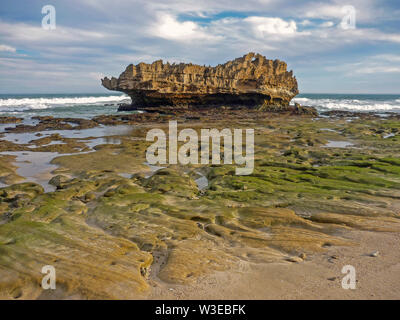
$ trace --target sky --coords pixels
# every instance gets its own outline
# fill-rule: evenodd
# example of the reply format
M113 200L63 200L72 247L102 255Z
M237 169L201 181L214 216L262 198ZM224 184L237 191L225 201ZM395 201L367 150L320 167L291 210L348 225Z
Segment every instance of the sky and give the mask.
M250 52L260 53L270 59L284 60L297 77L300 93L389 93L400 94L400 0L330 0L326 1L278 0L127 0L0 0L0 93L95 93L108 92L100 85L100 79L105 76L118 76L130 64L149 63L159 59L171 62L190 62L214 66ZM47 18L48 11L41 12L45 5L52 5L55 10L55 21ZM48 26L51 21L55 23L55 29Z

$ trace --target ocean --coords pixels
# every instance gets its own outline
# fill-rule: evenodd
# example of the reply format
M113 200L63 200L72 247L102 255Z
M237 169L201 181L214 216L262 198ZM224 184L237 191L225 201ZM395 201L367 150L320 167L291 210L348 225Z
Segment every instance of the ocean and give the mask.
M117 114L118 104L123 103L130 103L130 98L126 95L117 93L113 94L102 94L43 94L21 95L12 95L0 94L0 116L13 116L27 118L34 116L72 117L81 118L91 118L97 115L104 114ZM336 110L383 113L388 112L396 112L400 113L400 95L378 95L356 94L300 94L293 99L292 102L297 102L303 105L316 107L319 111Z
M13 116L25 118L36 116L70 117L79 118L91 118L98 115L105 114L112 114L117 113L118 104L123 103L130 103L131 99L127 95L118 93L114 94L101 94L24 94L14 95L0 94L0 116Z

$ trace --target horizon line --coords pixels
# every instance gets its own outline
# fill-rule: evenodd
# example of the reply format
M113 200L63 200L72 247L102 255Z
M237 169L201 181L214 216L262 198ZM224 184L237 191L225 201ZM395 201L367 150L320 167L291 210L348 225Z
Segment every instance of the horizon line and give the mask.
M122 95L126 93L118 92L113 92L105 91L103 92L46 92L48 93L42 92L36 92L14 93L1 93L0 91L0 95L41 95L39 94L46 95L52 95L73 94L105 94L118 95L118 94ZM315 94L326 95L334 95L332 94L339 95L400 95L400 93L359 93L355 92L355 93L333 92L327 93L329 92L304 92L297 94L294 98L298 96L299 95Z

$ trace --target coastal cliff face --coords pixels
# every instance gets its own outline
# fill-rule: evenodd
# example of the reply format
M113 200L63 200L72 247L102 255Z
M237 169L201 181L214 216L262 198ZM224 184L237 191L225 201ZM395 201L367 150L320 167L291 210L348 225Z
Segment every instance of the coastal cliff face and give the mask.
M288 106L291 99L298 94L297 81L292 71L288 72L286 63L279 60L269 60L260 54L248 53L242 57L214 67L209 67L191 64L164 64L161 59L150 64L142 63L128 66L118 79L114 77L102 79L102 85L107 89L127 93L132 99L132 105L123 110L131 110L164 106L245 106L251 107L268 106L278 106L283 107Z

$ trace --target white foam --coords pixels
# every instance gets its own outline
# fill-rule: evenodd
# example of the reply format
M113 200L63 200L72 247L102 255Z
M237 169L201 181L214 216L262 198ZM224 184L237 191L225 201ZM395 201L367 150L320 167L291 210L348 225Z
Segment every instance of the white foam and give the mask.
M303 103L306 103L310 101L312 99L304 98L295 98L291 101L296 102L300 104Z
M291 101L305 105L309 106L313 106L319 109L326 110L335 110L358 111L366 111L364 112L373 111L400 111L400 99L394 100L381 101L353 99L322 99L300 98L295 98Z
M30 110L45 109L63 106L86 105L92 105L108 103L117 103L130 98L124 94L119 96L101 96L97 97L93 96L81 97L50 98L28 98L6 99L0 99L0 111L19 111Z

